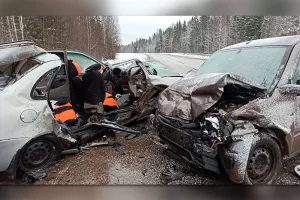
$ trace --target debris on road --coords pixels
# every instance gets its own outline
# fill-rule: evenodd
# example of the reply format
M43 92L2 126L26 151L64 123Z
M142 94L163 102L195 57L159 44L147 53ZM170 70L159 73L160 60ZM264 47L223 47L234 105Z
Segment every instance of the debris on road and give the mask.
M138 137L138 135L134 134L127 134L125 137L126 140L131 140L135 138L136 137Z
M142 173L145 177L147 175L145 174L149 171L146 169L142 171Z
M173 181L178 180L182 180L182 178L188 174L190 172L188 168L185 169L185 168L174 165L173 165L169 167L168 167L163 171L162 172L160 178L162 183L166 185Z
M79 153L79 151L76 147L76 149L70 149L63 151L62 151L61 155L64 155L75 154Z
M41 180L45 178L47 175L45 171L43 170L39 170L37 171L25 173L23 174L20 184L27 185L34 184L37 180Z
M91 147L104 146L109 144L108 141L102 141L100 142L94 142L90 144L90 148Z
M299 178L300 176L300 165L297 165L294 169L294 171Z
M119 152L121 156L122 155L125 155L125 153L122 147L123 145L122 144L118 142L114 142L112 145L112 149L113 148Z

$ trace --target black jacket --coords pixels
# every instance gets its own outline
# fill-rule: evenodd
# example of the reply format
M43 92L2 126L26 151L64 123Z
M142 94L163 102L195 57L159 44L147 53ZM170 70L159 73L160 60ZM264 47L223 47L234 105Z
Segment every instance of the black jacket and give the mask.
M84 88L85 89L84 102L95 105L99 104L100 102L104 103L103 102L105 98L105 85L103 80L102 75L99 71L95 70L90 70L92 71L87 71L82 77ZM92 66L94 66L98 65L100 64L96 64Z
M71 95L72 103L73 107L76 112L81 113L83 109L84 103L84 87L83 82L78 76L78 71L77 71L75 66L73 65L71 59L68 63L68 67L70 76L71 88Z

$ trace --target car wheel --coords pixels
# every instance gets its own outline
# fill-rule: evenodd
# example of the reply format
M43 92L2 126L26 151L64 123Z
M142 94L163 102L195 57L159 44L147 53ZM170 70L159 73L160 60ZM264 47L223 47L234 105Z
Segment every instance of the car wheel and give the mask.
M38 170L44 170L54 161L60 156L61 151L61 147L59 142L52 137L50 136L44 136L37 138L28 143L21 151L19 158L19 162L20 168L26 172L30 172Z
M282 154L279 146L277 143L270 135L264 133L262 134L258 134L254 135L254 138L250 152L247 165L246 170L245 184L257 185L264 184L271 184L275 182L282 165Z

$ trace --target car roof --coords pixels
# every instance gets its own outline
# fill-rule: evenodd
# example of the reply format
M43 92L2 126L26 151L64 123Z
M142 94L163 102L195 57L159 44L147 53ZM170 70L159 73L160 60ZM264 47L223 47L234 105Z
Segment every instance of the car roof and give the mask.
M8 42L0 43L0 48L4 47L8 48L9 47L19 45L17 46L24 45L33 45L34 43L33 41L29 40L19 40L21 41Z
M295 36L290 36L276 37L270 38L260 39L249 41L244 42L228 46L220 50L226 50L240 48L254 47L265 46L293 46L300 42L300 35L293 35Z
M91 55L88 54L84 52L79 50L63 49L55 49L53 50L48 50L49 53L55 53L59 52L62 53L60 52L74 53L74 54L78 53L88 57L93 60L99 63L105 64L101 61L100 61L96 58Z
M45 50L37 46L35 46L34 42L27 40L23 40L21 41L2 43L0 45L0 67L9 64L19 61L27 59L46 52Z

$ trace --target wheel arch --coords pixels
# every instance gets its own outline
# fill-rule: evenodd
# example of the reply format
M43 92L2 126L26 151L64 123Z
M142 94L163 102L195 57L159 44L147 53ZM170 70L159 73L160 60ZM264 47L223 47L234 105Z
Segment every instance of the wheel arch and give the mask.
M286 135L282 130L278 129L262 129L261 131L266 133L270 135L272 138L273 139L276 141L280 148L282 155L282 157L287 156L289 153L289 147L285 139L285 135Z
M60 146L59 153L60 154L62 147L61 143L59 139L55 133L42 133L44 134L39 134L27 141L16 153L11 161L9 166L6 171L8 178L12 179L16 179L19 178L20 173L23 173L23 170L20 168L19 163L19 159L23 148L25 147L33 141L42 137L48 137L50 140L50 138L57 142Z

